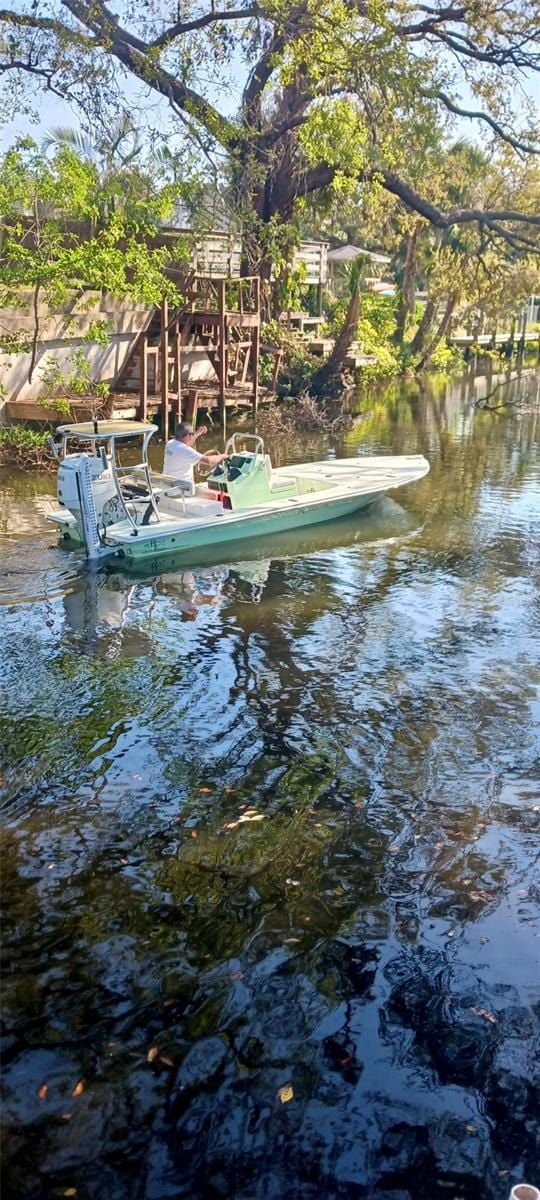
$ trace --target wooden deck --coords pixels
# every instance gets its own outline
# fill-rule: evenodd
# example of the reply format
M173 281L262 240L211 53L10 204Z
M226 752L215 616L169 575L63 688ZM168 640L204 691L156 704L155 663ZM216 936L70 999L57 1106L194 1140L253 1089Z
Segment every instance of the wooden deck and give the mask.
M7 401L4 411L10 421L51 425L86 421L92 419L95 411L91 401L81 400L71 404L68 412L58 410L49 402L45 405L35 401ZM194 385L186 390L183 417L186 421L193 421L200 410L215 411L220 408L219 384L210 382ZM111 393L111 404L107 405L105 414L101 413L99 418L135 420L139 419L140 409L138 392ZM238 410L243 411L252 410L252 397L251 384L243 387L238 385L225 389L225 408L229 411ZM149 395L147 405L147 417L161 416L162 401L159 395ZM259 389L259 404L270 404L275 398L275 393L267 389Z
M540 341L540 333L536 330L527 330L525 334L515 332L513 339L510 331L505 333L491 334L470 335L458 330L448 338L450 344L463 348L474 346L480 346L484 348L507 346L512 340L515 348L522 342L528 343Z

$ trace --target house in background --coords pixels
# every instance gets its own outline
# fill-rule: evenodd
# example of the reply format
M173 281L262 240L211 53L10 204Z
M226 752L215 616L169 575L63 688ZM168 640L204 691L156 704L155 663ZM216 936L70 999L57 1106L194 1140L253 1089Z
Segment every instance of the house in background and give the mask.
M360 257L369 263L370 273L364 276L364 287L378 294L391 296L395 294L395 284L393 280L386 277L388 273L382 269L392 262L389 256L348 243L342 246L331 249L327 252L328 274L328 283L331 290L336 296L342 295L347 289L348 267Z

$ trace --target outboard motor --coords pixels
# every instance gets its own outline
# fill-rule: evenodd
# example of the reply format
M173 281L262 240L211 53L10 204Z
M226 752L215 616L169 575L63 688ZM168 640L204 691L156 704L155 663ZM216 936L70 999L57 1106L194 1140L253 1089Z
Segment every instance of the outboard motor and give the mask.
M58 498L61 505L72 513L76 520L81 541L84 543L87 555L91 559L96 559L112 551L103 545L98 532L98 525L104 523L103 519L105 506L115 499L119 500L111 469L105 457L91 456L84 452L76 455L70 455L63 459L59 467L57 484Z

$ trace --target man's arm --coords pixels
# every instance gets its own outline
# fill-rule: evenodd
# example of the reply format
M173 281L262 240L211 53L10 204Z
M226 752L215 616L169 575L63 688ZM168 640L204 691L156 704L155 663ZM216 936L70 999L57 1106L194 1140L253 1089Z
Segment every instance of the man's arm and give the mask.
M226 454L210 454L202 454L199 462L211 465L216 465L224 461L229 456ZM208 427L204 425L197 429L193 437L193 442L208 432Z
M199 461L211 465L216 465L222 462L229 457L224 453L222 454L202 454Z

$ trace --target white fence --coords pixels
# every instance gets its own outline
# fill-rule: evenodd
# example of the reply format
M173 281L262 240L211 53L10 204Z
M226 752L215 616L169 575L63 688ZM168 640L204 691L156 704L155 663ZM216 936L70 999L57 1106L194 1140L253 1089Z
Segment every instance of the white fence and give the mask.
M214 277L239 277L241 267L241 243L239 239L225 232L212 232L205 235L198 244L191 257L191 265L199 275ZM326 283L328 267L327 261L328 243L317 241L302 241L294 254L293 265L297 269L301 264L305 270L304 280L306 284L320 285ZM193 235L190 230L168 229L167 233Z

